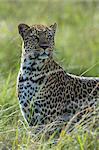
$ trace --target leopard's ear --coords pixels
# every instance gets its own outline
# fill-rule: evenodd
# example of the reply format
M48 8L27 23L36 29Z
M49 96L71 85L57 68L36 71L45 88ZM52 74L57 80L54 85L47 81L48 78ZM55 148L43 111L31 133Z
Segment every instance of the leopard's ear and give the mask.
M18 27L19 34L24 38L24 35L26 31L30 28L28 25L21 23L23 24L19 24Z
M55 33L56 32L57 24L55 22L52 26L51 24L50 27L54 32Z

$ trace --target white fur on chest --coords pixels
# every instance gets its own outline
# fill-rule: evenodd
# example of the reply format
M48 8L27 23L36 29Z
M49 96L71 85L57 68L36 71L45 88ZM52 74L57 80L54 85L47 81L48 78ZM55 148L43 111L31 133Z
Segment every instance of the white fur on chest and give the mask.
M27 116L27 114L31 113L27 110L30 109L31 109L32 104L37 100L38 94L40 90L40 86L38 82L38 80L42 75L41 71L40 73L40 68L41 68L43 64L42 59L41 61L35 60L31 57L33 56L31 55L28 54L28 55L24 57L22 55L21 61L21 65L19 74L17 80L18 92L18 96L21 110L23 115L25 115L25 118L29 118ZM25 108L25 112L24 110Z
M35 98L35 95L38 91L39 90L39 86L35 81L33 84L33 80L32 82L29 78L28 80L21 82L19 80L18 85L19 99L19 101L27 102L28 101L26 100L31 101L34 95ZM23 78L24 80L24 75Z

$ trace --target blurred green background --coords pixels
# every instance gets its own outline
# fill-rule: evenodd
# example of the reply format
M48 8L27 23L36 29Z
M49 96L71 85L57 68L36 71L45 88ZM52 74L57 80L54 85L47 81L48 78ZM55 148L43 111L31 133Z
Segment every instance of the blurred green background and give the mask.
M21 23L25 23L29 25L36 24L45 24L49 25L55 22L58 24L56 36L56 45L54 53L54 57L59 64L64 67L67 72L72 73L79 75L90 76L99 76L99 1L89 0L46 0L0 0L0 139L0 143L4 149L5 146L7 146L14 149L15 144L20 147L26 143L24 142L28 142L24 135L29 133L23 131L24 127L20 128L19 123L23 118L19 109L18 102L16 94L16 80L20 64L21 50L21 39L18 33L17 25ZM71 139L71 145L70 143L70 139L66 137L67 145L69 145L72 150L75 146L75 139ZM96 143L97 135L93 142L93 140L88 139L91 144L91 140L93 145L92 149L94 149L93 143L97 145ZM79 144L78 142L78 150L79 148ZM82 137L82 142L84 141Z

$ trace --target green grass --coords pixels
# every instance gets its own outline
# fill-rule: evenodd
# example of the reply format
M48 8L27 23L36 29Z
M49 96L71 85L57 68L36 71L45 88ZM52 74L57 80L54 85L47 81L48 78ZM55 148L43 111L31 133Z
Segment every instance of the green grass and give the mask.
M71 149L80 150L98 150L99 142L99 131L96 127L93 131L91 127L85 133L85 129L80 126L75 127L75 130L70 133L64 133L64 129L62 132L56 142L56 144L52 144L55 139L53 134L47 141L44 137L44 132L41 136L33 134L34 129L30 129L25 122L21 114L16 94L16 80L19 68L21 52L21 41L18 32L17 28L18 24L23 22L31 25L36 23L47 24L49 25L57 21L58 26L56 36L56 46L54 54L55 59L62 65L67 72L73 73L79 75L83 74L85 76L99 76L99 2L91 1L73 1L47 0L28 0L30 1L25 0L11 1L5 0L0 2L0 149L13 149L44 150L73 150Z

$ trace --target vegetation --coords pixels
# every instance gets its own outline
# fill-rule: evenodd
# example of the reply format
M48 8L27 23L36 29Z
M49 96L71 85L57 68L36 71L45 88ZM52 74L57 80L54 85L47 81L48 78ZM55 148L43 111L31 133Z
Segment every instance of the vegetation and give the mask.
M0 2L0 149L5 150L12 149L12 150L16 149L33 150L47 150L45 149L54 150L91 150L98 150L99 142L98 140L99 136L99 131L97 128L93 130L91 128L85 131L83 127L79 126L75 127L75 130L69 133L63 130L61 133L59 138L55 141L54 134L46 140L44 137L44 133L41 134L41 136L33 134L32 130L35 130L29 128L25 122L21 114L16 94L16 80L19 68L21 52L21 42L20 37L18 33L17 27L19 23L26 23L31 25L36 23L47 24L49 25L55 22L58 24L57 32L56 37L56 48L54 52L54 56L57 61L64 67L67 72L72 73L79 75L90 76L99 76L99 1L83 1L77 0L73 1L65 0L62 1L58 0L12 0L5 0Z

